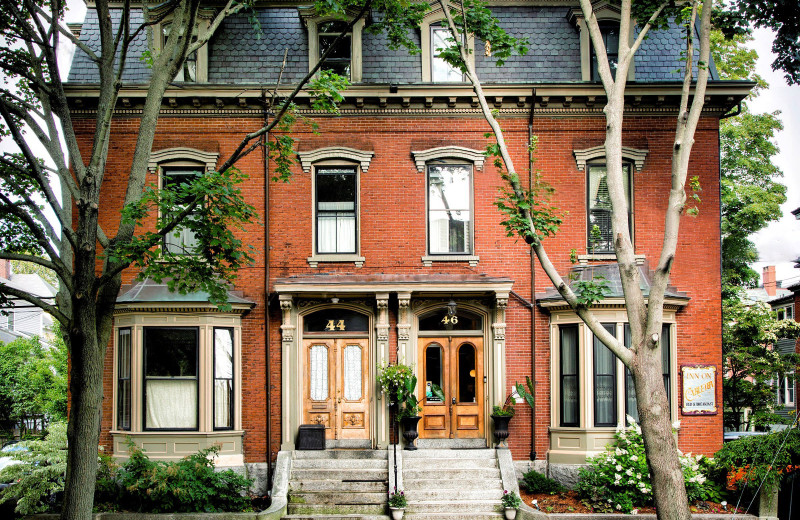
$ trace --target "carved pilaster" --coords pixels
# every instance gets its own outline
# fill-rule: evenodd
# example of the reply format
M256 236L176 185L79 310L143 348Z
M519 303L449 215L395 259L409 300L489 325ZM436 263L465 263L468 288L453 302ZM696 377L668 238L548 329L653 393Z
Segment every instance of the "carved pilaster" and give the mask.
M291 322L291 318L293 306L292 296L287 295L279 295L280 306L282 313L282 322L281 326L282 336L282 340L289 342L294 341L295 327Z
M494 340L501 341L505 340L505 331L506 325L505 321L506 315L506 309L508 302L508 294L502 293L496 293L495 312L495 319L492 326L494 333Z
M398 333L398 341L408 341L410 338L411 323L410 325L410 293L398 293L398 321L397 325Z
M376 298L378 313L378 317L376 326L376 330L378 341L388 341L389 337L388 303L389 297L389 293L376 293Z

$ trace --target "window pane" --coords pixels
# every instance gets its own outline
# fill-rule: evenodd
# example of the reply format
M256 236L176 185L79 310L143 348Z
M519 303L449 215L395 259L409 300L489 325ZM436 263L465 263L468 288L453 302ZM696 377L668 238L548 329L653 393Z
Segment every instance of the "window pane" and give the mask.
M597 337L593 336L594 364L594 380L595 386L594 390L595 426L604 426L615 425L617 420L616 411L616 358L613 354ZM613 335L616 327L614 324L603 324L604 328Z
M626 414L630 416L638 423L639 419L634 383L631 371L626 366L625 371L626 376L625 381ZM631 349L631 332L629 324L625 323L624 326L624 344L626 348Z
M233 376L233 330L228 328L214 328L214 429L232 428Z
M356 253L356 171L352 168L318 168L316 178L317 216L317 253Z
M201 169L196 167L164 167L162 171L162 189L176 192L176 205L174 209L174 214L178 213L194 199L192 195L183 191L202 173ZM164 237L164 245L166 250L174 254L195 254L198 241L193 231L182 227L179 227ZM191 213L186 219L194 218ZM166 220L171 215L164 215Z
M197 429L197 394L198 330L185 328L148 327L144 329L145 420L145 429Z
M328 397L328 350L326 346L322 345L315 345L310 348L309 358L310 374L310 399L318 401L325 401Z
M117 344L118 348L117 365L118 376L117 397L117 428L121 430L131 430L131 424L131 330L128 328L118 330L118 340Z
M461 71L451 66L439 57L440 51L450 47L452 43L447 41L451 36L449 28L432 26L431 31L431 47L432 65L431 70L433 82L463 82L463 75Z
M579 426L579 409L578 364L578 326L573 326L560 327L560 350L561 406L560 426Z
M612 213L612 207L607 178L607 169L605 165L590 165L588 179L588 215L587 222L588 248L590 252L613 252ZM628 207L629 227L631 224L630 187L630 165L626 163L623 167L623 184Z
M435 396L432 391L432 384L442 388L442 349L439 344L435 343L426 347L425 352L425 369L426 391L426 398L427 402L441 402L441 399Z
M671 326L665 323L662 327L661 342L662 366L662 371L664 383L668 401L670 404L670 411L672 398L671 393Z
M475 351L475 347L469 344L465 344L460 347L458 351L458 362L459 402L465 403L471 403L475 402L476 394L475 386L476 382L475 359L476 355Z
M304 331L309 332L368 332L368 317L358 312L345 309L326 309L309 314L303 318L303 323Z
M443 253L454 253L467 254L471 253L471 235L472 231L471 218L471 167L463 165L437 165L428 167L429 249L430 254Z
M347 345L344 350L344 399L352 401L356 401L361 399L363 394L362 383L362 348L358 345Z

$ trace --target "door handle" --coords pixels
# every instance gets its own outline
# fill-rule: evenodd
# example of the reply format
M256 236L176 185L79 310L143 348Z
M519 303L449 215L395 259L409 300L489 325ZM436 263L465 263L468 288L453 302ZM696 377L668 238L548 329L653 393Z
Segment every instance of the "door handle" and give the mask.
M456 403L456 398L454 397L452 397L452 401L451 401L454 406Z

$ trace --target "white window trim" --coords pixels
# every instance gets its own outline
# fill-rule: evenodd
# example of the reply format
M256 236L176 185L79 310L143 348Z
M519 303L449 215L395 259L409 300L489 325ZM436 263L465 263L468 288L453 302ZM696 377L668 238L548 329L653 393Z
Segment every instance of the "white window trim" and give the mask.
M551 427L563 430L586 431L590 430L601 431L613 430L617 427L594 427L593 377L594 373L593 360L593 334L581 319L570 310L552 312L550 328L551 358ZM560 382L559 378L560 356L560 345L559 326L578 324L579 372L579 388L580 394L579 427L560 427ZM677 380L678 369L677 360L678 341L677 328L674 311L665 310L663 323L670 326L670 393L673 397L670 407L671 421L678 417ZM624 342L624 325L629 322L624 308L618 309L597 309L593 311L600 323L616 323L616 336L620 343ZM618 426L625 426L625 368L621 361L617 358L616 394L617 418Z
M796 395L794 400L789 400L790 394L790 382L792 388L796 389L794 385L796 384L794 380L795 372L791 371L784 374L783 379L783 403L780 402L781 386L779 377L776 373L775 379L773 381L773 385L775 389L776 405L785 407L786 408L792 408L796 406Z
M306 258L310 268L318 268L320 263L354 263L355 267L362 268L365 262L365 257L361 256L361 192L360 188L362 171L361 165L362 161L337 154L333 150L352 150L364 155L369 154L369 159L366 163L368 167L373 152L365 152L342 147L332 147L311 152L300 152L302 165L302 154L307 154L306 158L315 153L320 158L313 163L314 167L336 166L355 167L356 179L356 252L351 254L333 253L317 253L317 233L316 226L317 221L316 208L317 204L316 197L316 170L311 177L311 188L312 242L312 255ZM312 170L312 163L308 162L308 171ZM303 170L306 171L305 164Z
M193 82L175 81L183 84L204 83L208 83L208 52L209 44L207 43L197 50L197 62L196 81ZM152 51L156 55L160 54L162 47L162 28L166 25L172 24L173 15L169 15L151 27L150 36L150 43ZM198 9L197 21L194 31L199 35L204 35L208 30L215 15L215 10L206 8ZM161 7L148 10L150 19L156 19L164 14L169 5L165 4Z
M318 28L321 23L332 21L339 21L350 22L356 13L350 14L348 19L344 20L330 16L316 16L316 12L313 7L298 8L302 20L306 26L308 33L308 47L309 51L308 60L308 68L309 72L315 67L320 58L319 47ZM353 26L351 32L351 56L350 77L349 79L351 83L360 83L362 80L362 65L363 61L362 46L362 34L365 23L363 16Z
M603 148L603 154L599 156L597 162L593 162L585 163L583 168L578 168L585 171L586 183L586 190L587 194L585 200L586 206L585 210L586 224L586 234L587 238L586 242L587 254L578 256L578 260L583 264L587 264L589 260L616 260L616 254L613 252L593 252L589 251L589 197L588 197L590 178L590 170L592 166L607 166L607 162L604 162L605 156L603 146L594 148ZM629 220L630 238L635 248L635 185L635 178L634 171L631 169L629 183ZM645 259L645 255L634 255L638 265L643 265ZM623 155L623 166L631 163L627 156Z
M442 9L438 3L436 7L427 12L422 21L420 27L420 42L422 65L422 83L432 83L432 63L433 55L431 45L431 25L447 20ZM469 34L466 41L469 62L473 69L475 64L474 51L475 44L473 35Z
M157 459L179 459L200 449L221 442L223 447L217 463L224 465L235 465L243 463L242 438L242 332L240 315L231 313L207 312L180 313L134 312L116 316L113 331L113 360L111 433L114 438L114 456L125 458L128 454L125 439L130 438L141 447L145 443L149 444L148 454ZM174 328L198 328L198 430L145 430L143 417L144 353L143 339L144 329L153 327ZM234 362L233 429L214 430L214 415L213 387L214 381L213 364L214 328L234 329ZM117 424L118 384L118 347L119 329L131 329L131 430L119 430Z
M577 149L573 150L576 162L577 169L584 172L588 163L597 160L605 160L605 145L599 145L594 147L583 149ZM643 168L645 160L649 152L649 149L638 149L626 146L622 146L622 157L623 161L627 161L633 163L636 172L640 172Z
M572 8L568 14L568 20L579 30L580 42L581 72L581 77L582 81L588 82L592 81L591 66L591 62L592 44L587 23L580 8ZM606 0L601 0L593 3L593 11L596 18L599 23L606 22L620 22L620 8L612 4ZM632 57L631 64L628 73L627 81L635 81L635 57ZM634 43L634 30L630 30L629 46Z

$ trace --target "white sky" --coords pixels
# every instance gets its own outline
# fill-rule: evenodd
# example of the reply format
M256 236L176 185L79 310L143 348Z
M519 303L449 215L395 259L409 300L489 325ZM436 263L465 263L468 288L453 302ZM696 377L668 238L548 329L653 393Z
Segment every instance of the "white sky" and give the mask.
M800 281L800 269L794 269L792 260L800 256L800 220L796 220L790 212L800 206L800 85L788 86L782 74L772 71L771 66L775 56L771 53L772 33L764 29L755 31L755 47L759 56L757 72L769 82L770 88L762 93L751 105L751 109L757 113L780 110L785 129L776 136L780 151L773 161L785 173L782 181L787 187L787 201L782 207L784 215L781 219L755 235L753 239L760 253L760 261L751 266L761 274L764 265L776 265L777 280L784 280L784 287Z

